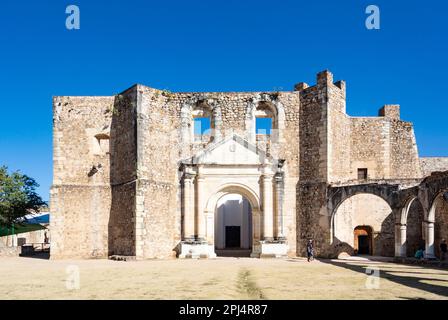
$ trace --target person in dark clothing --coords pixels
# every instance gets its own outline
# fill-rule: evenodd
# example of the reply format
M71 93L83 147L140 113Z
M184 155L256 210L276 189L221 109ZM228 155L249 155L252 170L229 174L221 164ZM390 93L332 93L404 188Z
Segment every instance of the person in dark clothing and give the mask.
M445 261L447 253L447 244L445 239L442 239L441 243L440 244L440 260L441 262Z
M307 251L307 255L308 261L309 262L313 260L314 260L314 255L313 240L309 239L311 240L308 240L307 247L306 246Z

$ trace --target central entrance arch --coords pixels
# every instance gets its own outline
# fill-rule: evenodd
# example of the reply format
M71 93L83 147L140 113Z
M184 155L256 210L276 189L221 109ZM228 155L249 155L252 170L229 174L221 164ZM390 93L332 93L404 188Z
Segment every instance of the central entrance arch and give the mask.
M235 134L231 135L212 143L191 158L183 160L179 169L182 173L181 183L182 187L181 220L181 241L178 250L180 258L199 257L215 257L215 212L219 201L225 194L238 194L244 197L250 204L252 216L252 257L281 257L287 255L289 249L287 238L290 228L285 228L284 223L283 205L284 201L284 160L274 159L265 152L245 139ZM231 229L227 232L237 234L237 229ZM236 246L238 241L233 242L227 246Z
M243 196L239 194L226 194L218 200L216 209L215 210L215 251L218 256L250 256L252 245L252 209L249 201Z
M225 256L253 256L254 250L254 244L258 243L261 237L260 204L258 194L248 186L236 183L229 183L221 186L208 200L205 211L211 213L208 216L214 219L208 223L211 229L213 226L213 232L208 232L210 243L214 243L216 255Z

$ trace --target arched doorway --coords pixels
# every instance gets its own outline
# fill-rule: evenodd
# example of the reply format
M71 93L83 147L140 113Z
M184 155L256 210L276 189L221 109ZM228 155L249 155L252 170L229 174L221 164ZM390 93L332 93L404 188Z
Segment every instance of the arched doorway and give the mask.
M259 257L259 246L261 238L261 228L260 203L258 195L254 190L247 185L236 183L228 183L218 187L216 191L211 193L206 205L205 211L210 218L207 229L207 235L209 243L213 245L214 251L218 256Z
M428 222L434 222L433 250L436 257L441 258L440 245L443 240L448 241L448 191L441 191L435 198L432 205L429 216Z
M364 255L371 255L373 251L372 232L372 228L369 226L357 226L354 230L354 252L355 254Z
M252 249L252 243L253 239L252 232L252 208L249 201L245 197L240 194L235 193L231 193L223 196L217 201L217 205L215 211L215 234L214 238L215 242L215 251L218 256L245 256L249 257Z
M359 248L355 241L359 241L359 236L361 236L362 245L365 246L364 250L368 248L369 254L379 256L394 256L395 232L395 226L393 213L391 208L387 202L382 198L376 195L368 193L358 193L347 198L341 202L334 212L332 218L332 244L338 250L338 254L355 254Z
M417 250L421 249L424 250L425 248L425 241L423 238L423 229L424 213L423 208L420 202L417 198L409 200L411 201L404 207L408 210L404 220L406 227L406 256L410 257L414 257Z

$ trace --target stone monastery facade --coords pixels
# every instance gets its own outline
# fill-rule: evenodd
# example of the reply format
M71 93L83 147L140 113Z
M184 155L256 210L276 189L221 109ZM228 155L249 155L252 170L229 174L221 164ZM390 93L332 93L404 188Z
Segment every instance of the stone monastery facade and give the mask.
M134 257L138 259L178 257L183 258L214 257L221 252L243 249L252 257L304 256L307 239L313 239L317 256L335 257L341 254L366 254L405 257L423 245L429 258L437 254L438 243L448 236L448 171L448 158L419 158L412 124L400 119L399 105L384 105L376 117L352 117L346 114L346 86L344 81L334 82L330 71L318 73L315 86L298 83L292 92L174 93L136 85L118 95L101 97L54 97L54 179L51 194L51 258L81 258ZM224 197L237 194L244 200L225 207ZM258 125L266 119L269 127L263 131ZM205 124L210 130L197 130L197 123ZM239 219L228 220L238 210Z

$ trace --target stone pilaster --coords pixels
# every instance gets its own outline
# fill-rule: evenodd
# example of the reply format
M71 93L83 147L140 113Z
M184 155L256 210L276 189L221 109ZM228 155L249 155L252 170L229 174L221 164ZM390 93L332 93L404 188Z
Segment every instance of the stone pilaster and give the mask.
M262 177L262 188L263 210L263 239L266 241L272 241L273 239L274 222L273 201L273 191L272 176L265 173Z
M203 189L204 179L203 175L201 173L201 168L202 167L198 166L198 170L196 178L196 235L198 240L206 240L206 219L204 211L203 195L204 191Z
M193 182L195 175L189 172L184 172L184 179L183 183L184 189L183 199L184 203L183 202L184 212L184 231L183 229L184 238L183 240L189 241L193 241L195 237L195 220L194 197L194 193Z
M434 222L426 221L425 225L426 229L426 238L425 253L425 257L430 259L434 259L435 258L434 251Z
M395 225L395 256L398 257L406 257L406 238L407 226L403 224L399 223Z
M278 172L274 177L275 185L275 222L275 230L274 237L278 240L285 240L284 227L283 204L284 192L284 176L282 172Z

